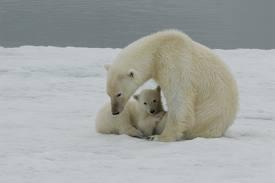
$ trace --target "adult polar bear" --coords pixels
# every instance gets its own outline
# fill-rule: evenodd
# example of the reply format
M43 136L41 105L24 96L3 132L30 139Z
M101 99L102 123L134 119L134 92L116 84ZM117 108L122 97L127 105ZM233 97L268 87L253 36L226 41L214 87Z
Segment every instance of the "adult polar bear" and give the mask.
M152 78L159 84L167 101L168 113L163 119L167 121L162 133L153 137L154 140L161 141L174 141L184 139L191 139L197 137L213 138L222 136L235 119L238 107L238 92L235 80L225 64L208 48L194 41L184 33L176 30L165 30L142 38L129 45L120 52L112 65L108 65L107 84L107 92L111 99L112 111L113 115L119 114L123 109L126 103L130 97L136 90L148 80Z

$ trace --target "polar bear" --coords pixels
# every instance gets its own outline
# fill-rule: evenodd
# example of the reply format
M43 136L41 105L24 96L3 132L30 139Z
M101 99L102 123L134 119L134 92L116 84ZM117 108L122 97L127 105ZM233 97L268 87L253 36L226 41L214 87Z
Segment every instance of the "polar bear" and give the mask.
M148 137L152 135L157 132L162 131L164 127L160 122L162 118L165 114L165 112L163 108L161 97L161 90L159 86L154 90L148 89L142 91L139 95L135 95L134 98L137 102L138 107L135 108L139 111L136 113L132 115L137 119L134 120L136 128L141 131L145 137Z
M155 88L157 89L148 89L142 90L140 94L134 96L126 105L124 109L120 114L115 116L111 114L111 104L109 103L105 104L100 110L97 115L96 120L96 128L97 132L107 134L126 134L130 136L139 137L147 137L152 135L160 120L164 115L161 98L161 94L160 87Z
M233 76L227 67L218 56L213 53L209 48L194 41L188 36L182 32L175 30L165 30L144 37L123 48L111 65L105 65L108 67L107 82L107 92L111 100L111 111L113 115L117 115L122 112L129 99L138 88L151 78L156 81L162 90L167 102L168 111L166 115L162 120L166 120L163 132L159 135L155 135L152 139L158 141L173 141L198 137L212 138L221 137L234 121L238 110L238 92L236 82Z

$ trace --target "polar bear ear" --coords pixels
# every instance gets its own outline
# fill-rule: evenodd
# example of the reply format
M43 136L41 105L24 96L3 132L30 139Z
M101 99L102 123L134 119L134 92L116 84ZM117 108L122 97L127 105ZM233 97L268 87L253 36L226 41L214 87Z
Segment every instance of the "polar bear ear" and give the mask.
M137 74L136 70L132 69L129 69L128 74L129 77L131 78L135 78L136 76L136 72Z
M139 99L139 95L134 95L134 99L138 101Z
M111 65L109 64L105 64L104 67L106 71L108 71Z

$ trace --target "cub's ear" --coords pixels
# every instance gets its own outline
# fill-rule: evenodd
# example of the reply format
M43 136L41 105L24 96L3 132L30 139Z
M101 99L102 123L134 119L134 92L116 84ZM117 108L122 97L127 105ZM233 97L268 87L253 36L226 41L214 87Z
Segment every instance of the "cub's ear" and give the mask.
M108 71L111 65L109 64L105 64L104 67L106 71Z
M159 93L161 90L160 86L157 86L156 89Z
M134 95L134 99L138 101L139 99L139 95Z
M131 78L135 78L137 74L137 71L133 69L129 69L128 74L129 77Z

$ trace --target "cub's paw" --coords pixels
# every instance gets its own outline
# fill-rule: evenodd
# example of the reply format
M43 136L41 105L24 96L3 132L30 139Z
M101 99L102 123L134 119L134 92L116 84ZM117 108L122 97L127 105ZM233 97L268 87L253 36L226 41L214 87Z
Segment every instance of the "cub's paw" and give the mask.
M134 129L128 132L129 137L130 136L138 138L143 138L144 136L142 132L136 129Z
M164 112L160 112L153 117L158 118L156 119L161 120L165 113Z
M157 135L151 135L153 136L148 136L147 135L146 140L151 141L155 141L156 136L159 136Z
M172 137L163 136L159 135L152 135L154 136L150 136L146 139L150 141L154 141L167 142L171 142L176 141L176 139Z

